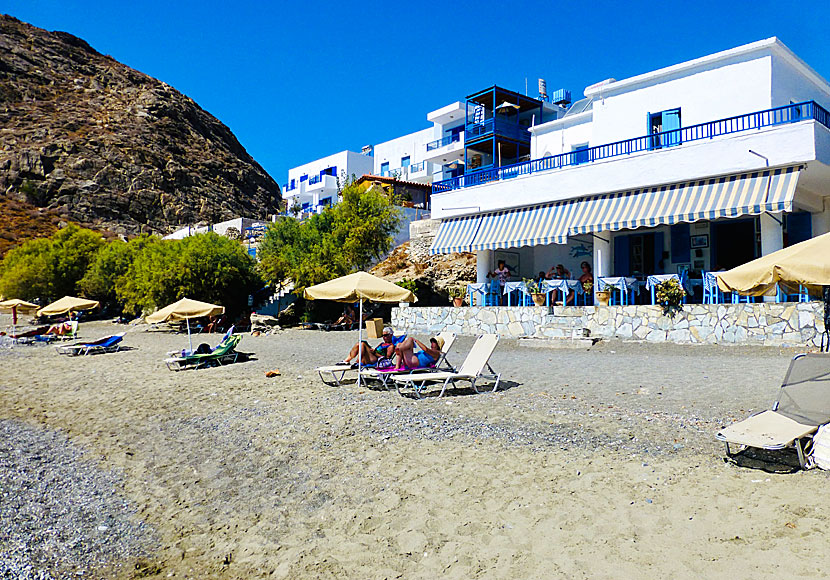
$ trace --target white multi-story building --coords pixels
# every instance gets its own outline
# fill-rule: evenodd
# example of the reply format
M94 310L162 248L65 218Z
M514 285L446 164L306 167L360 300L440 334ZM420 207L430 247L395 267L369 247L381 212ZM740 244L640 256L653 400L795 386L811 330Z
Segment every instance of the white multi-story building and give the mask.
M511 261L521 277L532 277L560 262L576 274L583 259L590 262L598 276L713 270L732 267L796 242L830 231L830 84L776 39L772 38L626 79L610 79L587 87L582 98L561 114L529 124L529 160L509 153L509 159L488 158L479 171L470 167L470 134L486 131L485 119L466 119L467 170L464 175L433 182L431 216L442 221L432 252L476 251L480 282L498 259Z
M346 150L311 162L289 170L287 183L283 187L283 196L287 203L289 210L297 206L305 213L319 212L321 208L337 203L338 189L338 181L344 177L360 177L373 171L374 161L368 150L366 154Z

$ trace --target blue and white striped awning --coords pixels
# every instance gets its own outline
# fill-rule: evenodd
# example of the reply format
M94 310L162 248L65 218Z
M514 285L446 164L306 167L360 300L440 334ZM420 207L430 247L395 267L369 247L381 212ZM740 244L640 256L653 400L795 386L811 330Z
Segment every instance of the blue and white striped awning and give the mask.
M620 192L471 216L443 219L438 234L430 250L430 254L567 243L567 236L697 221L792 211L794 194L802 166L786 167Z
M573 235L604 231L637 228L723 218L729 218L766 213L791 212L794 194L801 166L789 167L679 183L657 187L621 192L571 201L569 234Z
M552 244L567 244L568 221L566 212L562 211L561 204L548 204L502 211L483 215L481 225L471 245L471 251L488 249L490 250Z
M478 231L482 219L480 215L473 215L447 219L441 221L438 233L430 249L430 255L460 252L467 252L471 251L471 245L474 238Z

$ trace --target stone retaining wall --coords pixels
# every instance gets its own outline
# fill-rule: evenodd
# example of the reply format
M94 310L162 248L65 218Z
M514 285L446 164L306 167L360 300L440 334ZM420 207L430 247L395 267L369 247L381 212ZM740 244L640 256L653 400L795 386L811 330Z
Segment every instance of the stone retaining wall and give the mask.
M686 305L672 318L663 314L661 307L646 305L596 307L424 307L393 308L392 323L396 330L430 334L445 330L463 335L494 333L511 338L527 337L568 338L582 335L584 328L590 332L590 336L626 340L691 344L736 344L782 346L819 346L824 328L822 302L804 303L779 303L700 305Z
M426 263L430 257L429 250L437 234L441 220L427 219L409 222L409 242L410 240L409 253L410 261L417 264Z

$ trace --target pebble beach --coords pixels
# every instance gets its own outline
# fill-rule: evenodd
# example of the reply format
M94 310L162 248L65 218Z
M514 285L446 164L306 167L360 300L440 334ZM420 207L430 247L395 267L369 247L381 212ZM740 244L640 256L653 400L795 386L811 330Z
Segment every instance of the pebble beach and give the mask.
M265 336L245 335L237 349L250 355L245 361L217 368L172 372L162 363L166 352L186 347L187 336L101 322L82 323L83 339L127 331L122 352L78 357L59 356L52 346L17 346L0 350L0 578L295 578L823 578L830 567L824 532L830 522L830 504L823 499L830 477L820 470L777 475L724 462L723 446L713 438L718 429L770 405L794 351L780 348L658 345L602 341L590 348L533 348L503 339L490 362L503 378L498 392L477 394L464 387L441 398L414 399L371 385L324 386L313 368L343 360L357 333L287 330ZM458 366L472 344L472 338L460 337L448 359ZM195 342L217 343L220 335L199 335Z

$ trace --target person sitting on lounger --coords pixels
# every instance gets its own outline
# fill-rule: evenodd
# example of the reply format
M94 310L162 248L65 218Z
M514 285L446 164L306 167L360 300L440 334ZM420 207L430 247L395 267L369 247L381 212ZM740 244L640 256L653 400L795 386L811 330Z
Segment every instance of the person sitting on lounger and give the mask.
M430 345L428 346L416 339L412 338L408 338L402 342L395 348L396 358L396 370L427 368L433 366L440 357L443 344L443 339L439 337L434 337L430 339ZM416 345L420 350L415 352Z
M406 340L406 335L395 336L392 328L387 326L383 328L382 335L382 341L377 347L373 348L369 346L368 342L363 341L362 356L361 365L366 366L374 365L382 358L392 358L395 353L395 346ZM352 348L348 357L343 360L344 364L350 364L358 358L359 344L355 344Z

